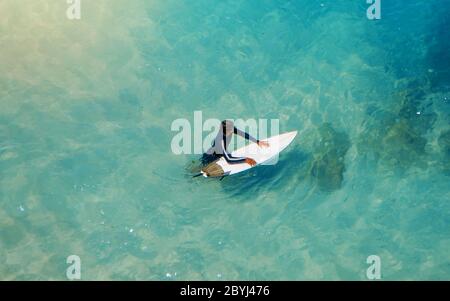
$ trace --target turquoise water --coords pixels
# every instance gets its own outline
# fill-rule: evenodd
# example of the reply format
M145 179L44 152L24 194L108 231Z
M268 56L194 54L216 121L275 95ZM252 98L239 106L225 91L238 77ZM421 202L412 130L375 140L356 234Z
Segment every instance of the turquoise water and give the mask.
M83 1L80 21L66 19L67 1L2 0L0 7L0 279L66 280L66 258L74 253L82 259L82 280L253 280L366 279L367 256L380 255L383 280L431 279L450 279L450 4L450 0L382 1L382 20L370 21L366 18L367 1L169 0ZM221 181L189 177L189 168L196 155L173 155L170 145L172 139L171 122L179 117L191 120L195 111L202 110L204 118L279 118L281 132L299 130L299 135L275 166L263 166Z

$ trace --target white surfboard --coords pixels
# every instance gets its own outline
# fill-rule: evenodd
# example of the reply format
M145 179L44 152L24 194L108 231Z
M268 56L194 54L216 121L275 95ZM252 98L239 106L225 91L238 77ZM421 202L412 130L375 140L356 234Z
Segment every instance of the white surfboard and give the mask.
M225 175L231 175L242 172L258 165L266 163L267 164L278 159L278 154L282 151L293 141L297 134L297 130L279 135L263 140L269 142L269 147L260 147L255 143L251 143L243 147L236 150L230 154L234 157L250 157L256 161L256 165L251 167L248 163L229 164L224 157L221 158L215 163L223 169ZM202 171L203 176L206 177L208 176Z

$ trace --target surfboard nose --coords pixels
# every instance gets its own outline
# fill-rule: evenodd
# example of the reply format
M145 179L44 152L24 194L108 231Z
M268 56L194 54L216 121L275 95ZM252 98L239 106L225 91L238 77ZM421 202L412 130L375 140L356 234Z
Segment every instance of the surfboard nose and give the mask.
M283 135L284 135L292 137L292 140L297 136L298 132L297 130L289 132L282 134Z

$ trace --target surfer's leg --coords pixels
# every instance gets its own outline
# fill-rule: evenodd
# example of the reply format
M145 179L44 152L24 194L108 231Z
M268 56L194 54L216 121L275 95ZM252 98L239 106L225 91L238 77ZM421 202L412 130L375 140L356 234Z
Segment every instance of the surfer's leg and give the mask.
M221 157L215 154L210 154L204 153L201 158L200 160L202 165L205 166Z

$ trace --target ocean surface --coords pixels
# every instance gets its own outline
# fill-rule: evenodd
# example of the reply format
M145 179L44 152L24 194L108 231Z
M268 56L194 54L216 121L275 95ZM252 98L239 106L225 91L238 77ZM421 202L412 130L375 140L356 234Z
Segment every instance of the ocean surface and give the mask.
M0 280L66 280L67 256L76 254L81 259L81 280L366 280L367 256L378 255L381 261L381 277L385 280L450 280L450 0L382 1L380 20L367 20L367 1L295 0L195 0L109 0L82 1L80 20L71 20L66 17L67 3L61 0L1 0L0 5ZM258 167L241 174L219 180L190 177L198 155L176 155L171 151L172 122L180 117L193 121L194 111L202 111L203 118L279 119L281 132L298 130L298 137L281 155L277 165Z

